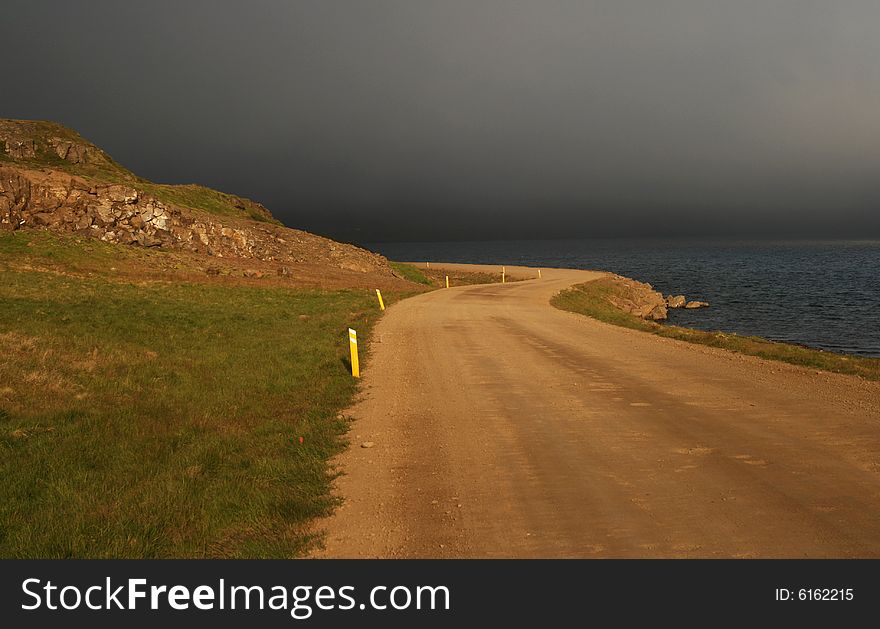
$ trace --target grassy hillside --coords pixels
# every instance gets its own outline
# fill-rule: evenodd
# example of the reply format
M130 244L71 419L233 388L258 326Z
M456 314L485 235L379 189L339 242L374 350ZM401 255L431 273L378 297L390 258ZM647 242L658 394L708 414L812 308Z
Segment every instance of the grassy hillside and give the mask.
M166 203L219 215L281 224L265 208L249 200L195 184L175 185L153 183L136 175L115 161L112 157L71 129L57 123L46 121L28 121L0 119L0 164L15 165L27 168L50 168L86 178L97 183L127 184L149 194ZM86 159L78 163L61 158L58 151L59 139L62 143L70 143L86 154ZM35 155L26 157L14 156L9 153L6 144L16 144L22 142L34 142Z
M0 476L0 557L285 557L298 555L316 540L308 533L308 521L332 508L328 459L344 445L345 423L337 414L348 405L357 385L348 371L346 328L352 325L366 341L379 313L372 290L313 291L280 287L120 279L111 272L116 260L158 268L154 258L163 253L101 243L82 244L43 233L0 233ZM386 299L393 302L401 294L387 293Z
M144 181L116 162L106 153L81 136L75 131L57 123L48 121L0 120L0 145L6 142L34 141L37 153L32 157L12 157L6 151L0 150L0 161L33 168L51 168L109 183L131 183ZM57 139L88 148L90 160L86 163L74 163L61 158L51 142Z
M880 359L841 355L796 345L780 343L757 337L748 337L722 332L710 332L646 321L619 309L608 301L608 296L621 295L627 288L610 277L572 287L556 295L551 302L557 308L589 316L608 323L689 342L726 349L763 358L840 373L857 375L873 380L880 380Z

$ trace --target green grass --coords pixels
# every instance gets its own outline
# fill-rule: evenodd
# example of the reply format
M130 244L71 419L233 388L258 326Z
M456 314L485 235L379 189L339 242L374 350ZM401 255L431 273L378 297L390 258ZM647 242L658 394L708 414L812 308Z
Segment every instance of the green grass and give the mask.
M619 294L627 289L612 278L603 278L598 280L579 285L559 293L551 300L551 304L560 309L590 316L601 321L666 337L720 348L772 360L839 373L856 375L872 380L880 380L880 359L842 355L790 344L776 342L761 338L720 332L710 332L646 321L619 309L608 301L609 296Z
M391 266L398 275L409 281L437 288L445 286L445 280L448 275L451 286L500 283L501 279L500 266L497 275L478 271L453 270L433 268L420 268L408 263L396 262L390 262ZM520 280L508 278L508 282L518 281Z
M390 261L389 263L394 271L400 276L409 281L426 285L432 285L432 282L416 267L410 264Z
M175 185L142 183L137 186L147 193L166 203L200 210L217 215L247 218L251 220L280 224L280 222L269 214L260 212L253 206L249 207L243 203L238 205L234 196L195 184Z
M122 247L91 238L74 236L68 234L45 231L18 230L12 232L0 231L0 269L6 268L12 263L26 260L37 262L52 263L71 271L86 269L107 269L128 260L136 260L141 263L146 258L167 253L159 249L148 249L129 247Z
M431 281L433 285L440 287L445 286L445 279L448 275L451 286L501 283L501 272L500 267L497 273L489 273L481 271L470 271L446 269L434 268L427 268L424 272ZM516 278L508 277L506 281L509 283L522 280Z
M379 312L372 291L320 291L159 282L136 284L6 268L0 263L0 476L0 557L285 557L299 555L317 540L309 533L309 521L332 510L330 457L344 446L345 421L336 417L349 403L357 385L348 373L346 331L350 324L366 340ZM13 257L22 239L0 236L0 252Z

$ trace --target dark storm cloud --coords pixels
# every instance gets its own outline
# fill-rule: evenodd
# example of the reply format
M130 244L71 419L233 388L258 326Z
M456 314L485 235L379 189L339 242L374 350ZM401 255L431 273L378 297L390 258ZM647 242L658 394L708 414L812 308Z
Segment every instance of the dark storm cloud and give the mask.
M481 1L149 2L7 2L4 7L1 116L58 120L77 128L139 174L161 181L196 181L261 200L287 223L359 240L601 235L671 235L880 236L880 32L880 5L875 1L549 1Z

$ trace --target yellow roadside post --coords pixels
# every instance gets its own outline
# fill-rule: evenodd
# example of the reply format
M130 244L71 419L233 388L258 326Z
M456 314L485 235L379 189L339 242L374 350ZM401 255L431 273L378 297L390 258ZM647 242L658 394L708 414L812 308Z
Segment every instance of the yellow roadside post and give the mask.
M541 269L538 269L538 278L541 279Z
M430 268L430 263L428 262L426 262L426 268Z
M352 375L356 378L360 378L359 369L358 353L356 332L354 329L348 328L349 338L351 361Z
M506 270L504 266L502 266L502 283L506 283Z
M450 276L446 275L446 288L449 288L449 277Z
M380 304L380 309L384 311L385 309L384 303L379 289L376 289L376 293L378 298L379 306Z

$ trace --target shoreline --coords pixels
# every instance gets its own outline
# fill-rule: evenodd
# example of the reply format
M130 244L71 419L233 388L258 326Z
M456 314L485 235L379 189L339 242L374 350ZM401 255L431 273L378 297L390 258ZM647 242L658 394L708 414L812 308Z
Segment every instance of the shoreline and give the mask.
M799 343L828 352L875 358L880 357L880 294L875 271L880 263L880 247L871 242L825 241L760 242L731 240L720 241L651 239L647 240L589 238L554 241L535 240L433 243L390 243L374 249L398 261L406 259L526 265L532 267L604 270L652 284L665 295L685 293L689 299L709 301L713 307L704 312L680 312L670 317L675 323L709 331L722 330L768 338L780 342Z
M584 291L584 287L603 280L595 280L560 291L550 299L550 304L559 309L591 317L600 321L691 343L716 347L737 353L755 356L769 360L846 375L853 375L870 380L880 380L880 358L828 351L802 343L779 341L756 335L745 335L719 330L705 330L673 324L668 321L658 322L633 315L608 302L621 316L609 312L594 298L581 298L574 303L568 298L573 291ZM507 269L509 277L524 280L538 280L537 270L570 270L550 267L513 266L459 263L430 262L431 268L501 274L502 266ZM608 271L593 271L604 274L602 278L616 282L644 284L634 279ZM402 263L424 268L426 261Z

